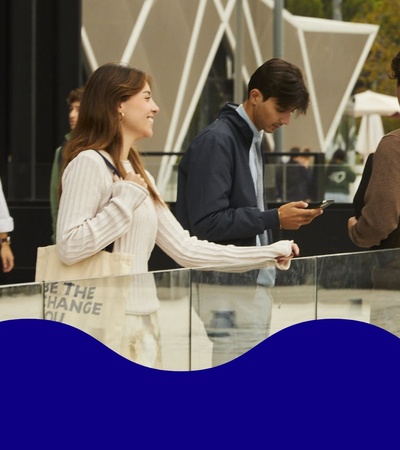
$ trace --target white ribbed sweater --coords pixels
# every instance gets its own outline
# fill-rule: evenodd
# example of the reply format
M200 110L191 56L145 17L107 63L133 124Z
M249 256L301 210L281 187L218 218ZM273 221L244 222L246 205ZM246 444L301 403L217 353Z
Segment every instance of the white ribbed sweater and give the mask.
M135 183L121 180L113 183L111 172L101 157L92 149L80 153L67 167L62 178L62 195L60 201L57 226L57 245L60 259L66 264L72 264L95 254L114 241L114 251L133 254L132 274L148 273L148 262L155 243L168 255L183 267L194 268L212 268L225 271L240 272L273 265L286 270L290 265L282 266L277 264L275 258L279 256L289 256L291 252L291 240L279 241L268 246L258 247L242 247L220 245L192 237L181 226L167 207L155 205L146 189ZM159 305L154 289L147 285L146 295L138 296L130 302L129 311L139 314L146 314L156 310ZM147 281L151 277L143 275ZM152 291L155 295L147 295ZM110 155L103 153L106 157Z
M8 206L3 192L1 180L0 181L0 233L8 233L14 230L14 222L12 217L10 216Z

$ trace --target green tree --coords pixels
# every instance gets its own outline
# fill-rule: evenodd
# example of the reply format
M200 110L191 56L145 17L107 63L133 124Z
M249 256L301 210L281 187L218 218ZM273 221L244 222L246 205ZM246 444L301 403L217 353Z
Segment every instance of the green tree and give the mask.
M352 92L356 93L370 89L377 92L389 95L395 95L395 82L389 78L391 60L400 50L400 34L398 30L398 22L399 0L343 0L341 4L342 20L348 22L367 23L379 25L379 31ZM333 0L286 0L283 5L291 14L320 18L332 19L333 13ZM398 128L398 118L385 118L383 120L385 132Z
M319 18L332 19L333 17L333 0L284 0L284 7L292 14L296 15ZM341 4L342 20L347 21L352 21L353 17L359 12L361 7L367 7L368 11L377 0L343 0Z
M291 14L301 16L321 18L324 18L324 8L322 0L284 0L284 6Z
M352 20L360 10L361 8L365 8L370 9L377 0L342 0L341 4L342 20L345 21L352 21ZM333 19L333 0L321 0L323 5L324 13L324 17L329 19Z
M353 17L352 21L357 22L376 24L380 26L377 36L359 77L358 84L358 90L370 89L384 94L395 95L395 86L392 80L389 79L390 67L391 61L400 49L400 35L398 31L398 17L399 5L398 0L385 0L383 1L374 1L372 7L363 6L357 14Z
M399 0L343 0L341 4L342 20L349 22L367 23L379 25L379 30L377 36L354 88L354 93L368 89L394 96L394 88L393 81L389 79L388 74L390 70L390 62L400 49L400 34L398 30L398 22ZM292 14L311 17L332 19L333 0L285 0L284 7Z

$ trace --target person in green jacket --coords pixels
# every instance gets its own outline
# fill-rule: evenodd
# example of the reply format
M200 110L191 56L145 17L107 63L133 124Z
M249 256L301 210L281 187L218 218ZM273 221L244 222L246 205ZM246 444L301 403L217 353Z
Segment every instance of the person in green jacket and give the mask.
M65 144L70 138L71 132L75 127L78 119L80 104L84 90L84 87L79 87L70 91L70 92L66 100L69 107L69 118L70 132L65 135L62 144L56 149L52 167L50 185L50 203L52 223L52 242L56 244L56 230L59 201L58 187L60 176L60 171L62 160L62 150Z

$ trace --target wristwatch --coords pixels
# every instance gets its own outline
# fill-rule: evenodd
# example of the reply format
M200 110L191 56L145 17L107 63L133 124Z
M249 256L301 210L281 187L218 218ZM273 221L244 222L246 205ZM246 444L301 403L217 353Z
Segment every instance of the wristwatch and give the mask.
M12 237L8 236L4 238L0 238L0 242L1 246L2 244L8 242L6 243L11 244L11 238Z

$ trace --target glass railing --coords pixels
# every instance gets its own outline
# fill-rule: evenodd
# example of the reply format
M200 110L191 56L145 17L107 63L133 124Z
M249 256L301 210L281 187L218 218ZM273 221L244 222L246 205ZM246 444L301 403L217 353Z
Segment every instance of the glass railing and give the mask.
M259 271L232 273L219 271L180 269L126 276L64 282L19 284L0 287L0 321L19 319L37 319L58 321L80 329L125 358L147 367L156 367L164 370L179 371L201 370L221 365L242 355L270 336L292 325L307 321L329 318L347 319L369 323L382 328L400 337L400 249L294 258L288 270L267 271L260 276ZM143 342L141 354L134 353L138 346L134 342Z
M273 154L268 154L265 169L265 178L264 183L268 202L286 202L298 199L297 195L304 192L304 179L302 170L299 166L286 161L285 156ZM176 202L179 163L183 153L176 154L146 153L142 158L146 168L154 178L158 188L165 201L172 203ZM11 174L19 170L24 171L17 164L9 164L8 201L29 200L47 201L49 197L49 176L51 169L51 164L42 164L35 167L34 178L23 190L16 184ZM324 154L314 154L319 156L308 168L307 182L309 183L309 195L311 201L318 201L326 197L327 189L325 176L327 167L326 163L318 162ZM351 203L360 182L363 170L363 164L353 164L349 166L356 175L355 180L350 183L348 199L342 202ZM336 166L339 171L341 166Z
M295 201L308 198L311 202L316 202L325 198L332 197L331 189L334 194L339 194L335 201L345 203L352 203L354 195L360 183L363 170L363 164L355 164L347 166L355 173L355 179L349 183L347 196L339 189L339 193L335 192L335 182L340 180L345 174L341 165L331 165L329 169L334 171L333 180L329 185L326 178L327 164L316 162L311 164L306 168L298 164L293 164L286 162L285 157L279 157L275 154L268 154L265 170L265 178L264 182L267 201L273 203ZM168 154L163 156L147 154L144 159L146 167L155 179L159 190L164 199L170 203L176 202L178 175L178 167L181 156Z

